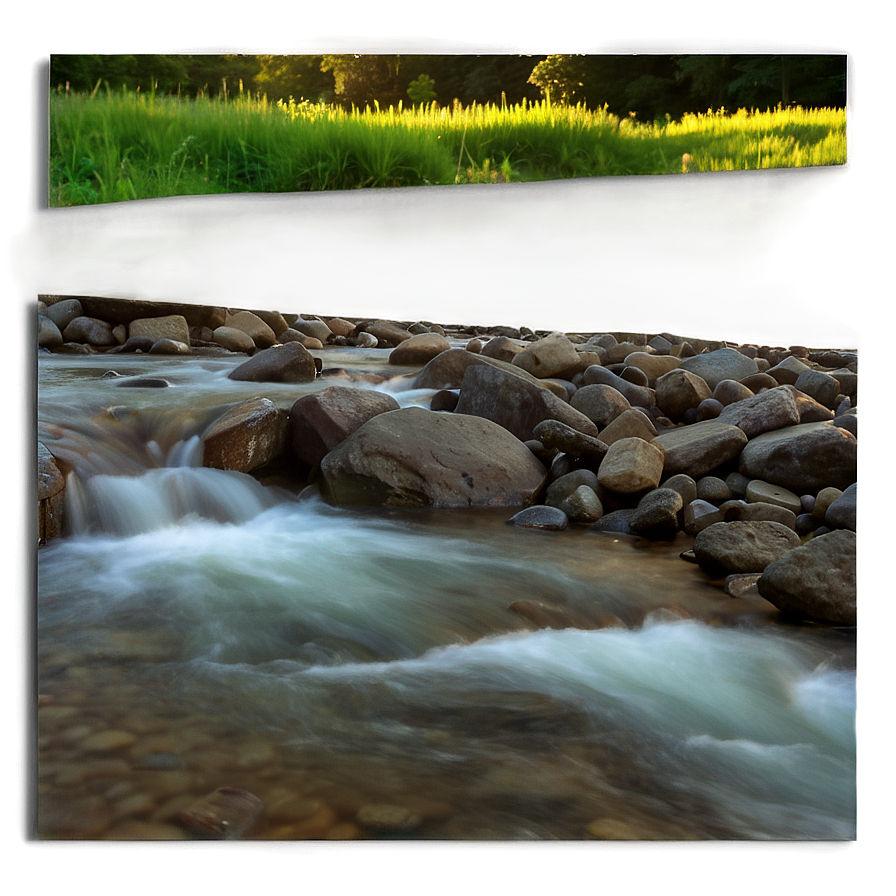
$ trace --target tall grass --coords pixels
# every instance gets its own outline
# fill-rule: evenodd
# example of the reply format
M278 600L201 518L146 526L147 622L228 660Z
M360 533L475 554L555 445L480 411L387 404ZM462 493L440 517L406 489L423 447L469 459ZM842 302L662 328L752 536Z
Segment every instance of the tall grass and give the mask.
M50 205L62 206L201 193L278 192L481 182L528 181L598 175L653 174L841 164L846 161L845 114L842 110L721 111L686 116L680 121L642 123L630 118L620 119L606 111L543 102L495 105L398 107L349 110L294 101L274 104L243 92L230 99L190 98L106 90L83 95L55 93L50 96Z

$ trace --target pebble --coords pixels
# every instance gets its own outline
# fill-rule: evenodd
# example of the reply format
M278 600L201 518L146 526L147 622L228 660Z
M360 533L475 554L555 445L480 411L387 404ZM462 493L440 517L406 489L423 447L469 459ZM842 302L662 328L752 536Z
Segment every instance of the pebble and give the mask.
M355 821L362 828L376 834L402 834L409 833L417 829L422 823L422 818L415 813L403 807L389 804L368 804L358 811Z
M238 839L253 829L260 819L264 809L263 803L257 796L241 788L223 787L193 803L179 813L178 820L187 830L199 837L206 839Z
M106 730L89 735L78 745L84 750L94 752L112 752L132 746L137 740L136 736L130 732L115 730Z

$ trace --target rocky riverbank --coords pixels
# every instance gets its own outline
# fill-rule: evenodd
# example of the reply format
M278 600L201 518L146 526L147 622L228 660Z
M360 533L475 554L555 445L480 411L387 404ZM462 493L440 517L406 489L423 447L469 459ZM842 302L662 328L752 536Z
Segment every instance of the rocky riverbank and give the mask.
M788 615L807 622L856 625L857 355L856 351L742 345L647 333L567 333L322 317L89 297L42 296L36 335L40 352L92 355L130 352L244 357L228 375L242 382L306 383L325 378L328 386L298 398L288 411L261 396L221 410L201 435L203 465L261 475L270 469L285 470L299 483L315 483L333 504L508 507L509 524L549 530L588 526L596 532L688 543L682 556L718 578L733 597L756 592ZM435 389L429 407L400 407L393 396L371 389L381 378L323 366L313 351L336 346L389 349L395 372L389 389ZM41 543L59 534L63 525L65 466L47 445L38 445L38 518ZM148 375L117 380L123 388L165 388L166 380Z

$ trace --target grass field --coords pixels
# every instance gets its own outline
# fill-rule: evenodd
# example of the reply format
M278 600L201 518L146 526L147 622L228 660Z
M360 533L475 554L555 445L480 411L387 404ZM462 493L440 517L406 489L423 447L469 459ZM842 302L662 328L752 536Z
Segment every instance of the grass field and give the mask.
M541 102L528 104L347 110L305 103L276 103L242 93L228 100L95 91L91 94L52 93L50 97L49 205L56 207L169 196L245 192L284 192L466 183L491 183L611 175L678 174L689 172L837 165L846 163L846 114L840 109L745 111L710 111L676 121L642 122L597 110Z

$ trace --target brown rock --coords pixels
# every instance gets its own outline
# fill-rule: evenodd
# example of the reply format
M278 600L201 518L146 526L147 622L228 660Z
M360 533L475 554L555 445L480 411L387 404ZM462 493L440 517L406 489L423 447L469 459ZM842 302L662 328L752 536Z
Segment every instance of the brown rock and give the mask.
M448 506L509 506L530 504L541 489L547 475L544 467L521 441L490 420L461 414L446 414L410 407L375 416L330 452L321 463L325 491L336 504L350 504Z
M714 523L697 534L694 541L693 550L699 564L710 571L723 571L727 573L760 573L771 563L800 545L800 539L792 530L776 522L733 521Z
M129 325L128 332L130 337L148 337L155 342L162 339L169 339L189 345L190 339L190 329L185 317L179 314L160 317L146 318L133 320Z
M656 382L656 404L672 421L681 421L688 410L697 407L702 401L712 398L712 391L708 384L698 375L683 368L676 368L660 377Z
M312 382L316 376L316 367L314 358L305 347L298 343L290 343L282 345L275 345L256 354L251 358L231 371L228 378L240 381L293 383Z
M657 435L657 430L647 414L634 408L622 412L619 416L615 417L600 433L600 438L605 444L610 445L622 438L635 437L650 441Z
M663 470L664 450L656 445L656 440L650 442L637 438L625 438L614 442L609 448L598 470L598 481L601 487L620 494L632 494L655 488L659 485Z
M667 431L656 437L652 443L661 446L665 453L664 476L685 473L695 479L702 477L717 467L737 457L748 443L746 435L737 427L714 420L709 420Z
M571 406L585 415L600 428L605 427L624 412L631 408L630 403L619 391L608 385L602 384L585 385L577 390L570 400Z
M213 331L212 340L227 350L237 352L250 353L255 350L255 344L253 339L245 332L236 328L223 326L217 328Z
M561 377L568 371L578 371L581 365L579 355L574 346L564 334L555 332L531 344L514 356L512 363L538 378Z
M313 467L320 463L324 456L370 419L379 414L398 409L398 403L392 396L371 390L339 386L330 386L300 398L292 405L289 414L289 442L293 453L304 463Z
M287 424L287 413L278 409L270 399L256 397L232 406L208 427L202 436L203 466L246 473L273 460L283 452L286 440Z
M763 433L798 424L800 420L800 414L792 391L788 387L784 386L771 389L728 405L717 418L720 422L738 426L750 439Z
M624 360L625 366L634 367L643 371L647 377L648 385L653 386L658 378L676 368L680 365L680 359L671 355L650 353L639 351L627 355Z
M410 337L392 350L388 360L391 365L423 366L438 355L450 349L451 345L446 337L433 333L424 333Z
M247 311L240 311L234 314L228 315L224 326L240 330L248 335L259 349L264 349L276 345L278 340L273 330L254 313Z

